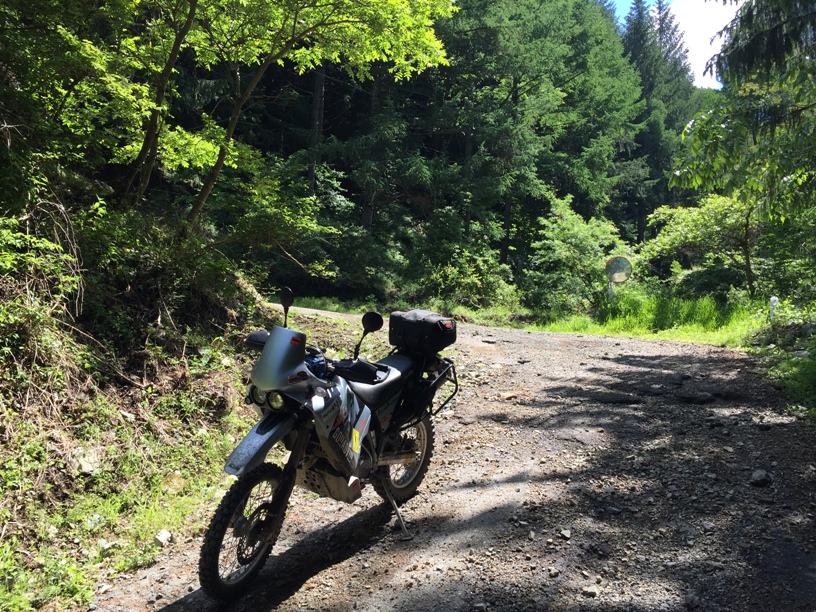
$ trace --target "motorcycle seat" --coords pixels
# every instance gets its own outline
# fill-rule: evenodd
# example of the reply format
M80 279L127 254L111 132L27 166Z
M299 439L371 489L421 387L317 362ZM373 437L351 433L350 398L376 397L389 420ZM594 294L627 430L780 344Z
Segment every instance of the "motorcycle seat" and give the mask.
M406 379L411 375L415 366L414 362L410 357L398 354L393 354L376 363L388 367L387 377L379 382L372 384L349 381L349 385L357 396L371 408L375 409L398 393L404 384Z

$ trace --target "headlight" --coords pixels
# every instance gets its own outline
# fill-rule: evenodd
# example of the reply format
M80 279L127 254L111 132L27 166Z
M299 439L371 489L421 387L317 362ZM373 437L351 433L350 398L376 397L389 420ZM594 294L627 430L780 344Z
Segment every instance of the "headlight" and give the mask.
M252 385L249 390L248 398L253 404L260 405L264 405L266 398L266 394L260 391L256 386Z
M282 409L284 404L283 397L277 392L272 391L266 394L266 402L269 407L274 410L278 410Z

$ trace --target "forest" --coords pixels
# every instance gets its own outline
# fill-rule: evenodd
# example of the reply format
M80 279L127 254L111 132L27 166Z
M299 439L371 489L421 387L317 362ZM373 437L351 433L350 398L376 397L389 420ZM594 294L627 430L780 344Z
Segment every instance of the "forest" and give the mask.
M74 0L5 0L0 10L0 436L8 452L26 459L0 471L5 483L0 522L30 525L6 492L34 490L31 483L50 482L41 498L57 506L76 490L100 496L105 484L62 475L59 448L104 433L97 420L117 411L111 398L129 402L150 423L172 416L221 428L225 401L211 389L239 375L217 369L244 327L271 321L262 302L286 284L302 295L380 310L430 307L468 321L491 315L498 323L541 325L573 320L603 324L650 313L646 331L672 330L686 315L714 328L735 317L754 321L753 335L735 343L786 351L778 369L809 402L816 373L816 84L814 58L816 2L746 0L720 35L723 47L707 66L723 82L720 90L695 88L684 39L666 0L636 0L620 22L609 0ZM611 256L628 256L636 272L611 301L604 265ZM37 542L36 527L25 527L0 538L0 567L18 569L16 542ZM76 441L44 433L42 422L74 425ZM30 603L8 580L0 591ZM780 300L771 321L767 306L772 295ZM67 588L51 598L83 597Z

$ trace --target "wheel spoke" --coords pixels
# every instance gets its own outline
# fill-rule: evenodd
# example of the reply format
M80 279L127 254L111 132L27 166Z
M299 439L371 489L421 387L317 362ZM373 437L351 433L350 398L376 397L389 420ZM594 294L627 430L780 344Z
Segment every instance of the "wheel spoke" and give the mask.
M262 567L276 539L285 507L281 509L279 517L270 516L271 503L279 487L281 471L277 466L264 464L235 482L225 496L215 514L206 533L199 564L199 575L202 587L209 594L215 598L225 600L241 593Z

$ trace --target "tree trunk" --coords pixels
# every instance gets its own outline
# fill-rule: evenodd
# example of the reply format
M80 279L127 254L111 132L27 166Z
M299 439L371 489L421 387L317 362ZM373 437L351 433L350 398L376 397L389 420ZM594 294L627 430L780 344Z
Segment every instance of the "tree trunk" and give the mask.
M144 127L144 136L141 148L136 158L132 163L120 191L123 197L126 197L137 177L142 174L138 190L133 199L137 201L141 198L149 181L156 158L157 144L161 115L161 107L164 103L168 86L183 43L193 24L197 7L198 0L189 0L189 9L184 22L176 32L172 48L156 84L156 90L154 100L154 108Z
M464 167L467 167L473 155L473 138L471 129L467 129L465 134L464 149ZM472 218L472 199L469 203L468 207L464 212L464 237L470 237Z
M321 66L316 71L312 102L311 132L310 139L310 146L312 150L312 163L309 169L309 175L310 191L314 196L316 188L316 167L318 160L317 146L319 145L322 138L324 115L325 85L325 69Z
M247 85L246 89L234 103L232 111L226 130L224 141L219 148L219 154L216 162L210 170L186 218L189 225L195 225L198 221L208 198L215 185L226 160L228 149L244 107L269 66L288 53L291 45L286 45L276 53L270 54L258 68L250 81ZM237 87L240 91L240 81Z
M508 263L511 232L512 228L512 199L510 194L505 194L504 203L504 210L503 233L500 250L500 264L504 264Z
M750 298L753 299L755 295L755 279L752 267L751 249L752 235L752 228L751 219L753 212L749 210L745 218L742 251L743 249L744 269L746 276L746 282L748 289Z
M500 248L500 263L505 264L508 262L512 227L513 205L512 194L505 192L504 203L503 235ZM512 79L511 92L511 111L514 127L518 122L519 88L519 78L515 74ZM515 154L511 150L509 167L512 168L515 161Z
M638 200L636 204L637 240L637 244L641 244L645 241L646 221L646 202L642 200Z

